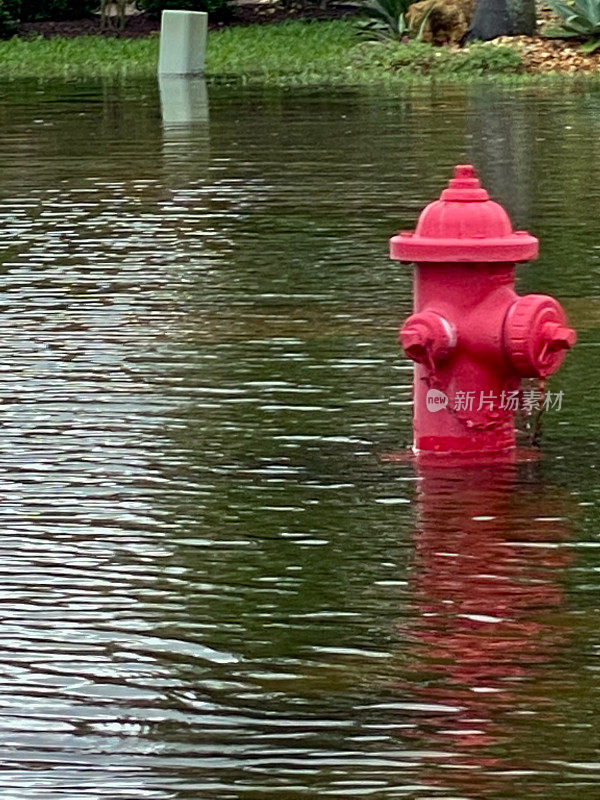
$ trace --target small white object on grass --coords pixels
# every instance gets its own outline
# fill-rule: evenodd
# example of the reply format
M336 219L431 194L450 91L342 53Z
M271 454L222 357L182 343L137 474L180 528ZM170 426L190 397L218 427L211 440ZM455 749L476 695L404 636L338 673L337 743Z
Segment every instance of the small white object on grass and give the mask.
M204 73L207 32L208 13L178 10L163 10L161 20L160 43L158 75L197 75Z

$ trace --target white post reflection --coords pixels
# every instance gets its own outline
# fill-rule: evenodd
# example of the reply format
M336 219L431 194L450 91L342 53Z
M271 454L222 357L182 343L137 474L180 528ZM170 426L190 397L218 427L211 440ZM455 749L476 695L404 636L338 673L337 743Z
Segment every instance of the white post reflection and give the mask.
M162 119L164 128L183 126L199 123L207 124L209 117L209 106L207 86L204 77L199 76L160 75L159 84Z

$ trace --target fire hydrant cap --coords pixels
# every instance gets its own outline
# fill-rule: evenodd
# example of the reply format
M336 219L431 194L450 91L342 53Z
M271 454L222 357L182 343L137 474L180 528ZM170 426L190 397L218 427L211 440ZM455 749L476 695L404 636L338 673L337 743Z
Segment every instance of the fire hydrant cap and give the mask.
M515 262L526 261L536 258L538 254L538 240L525 231L513 231L509 217L503 207L489 198L486 190L482 188L472 165L457 165L453 177L439 199L429 204L421 213L415 232L401 232L390 240L390 258L408 262Z
M521 377L545 377L555 372L563 361L566 351L575 344L577 337L576 332L567 325L564 311L558 302L550 296L535 294L530 294L517 299L509 310L505 319L503 336L505 349L509 359Z

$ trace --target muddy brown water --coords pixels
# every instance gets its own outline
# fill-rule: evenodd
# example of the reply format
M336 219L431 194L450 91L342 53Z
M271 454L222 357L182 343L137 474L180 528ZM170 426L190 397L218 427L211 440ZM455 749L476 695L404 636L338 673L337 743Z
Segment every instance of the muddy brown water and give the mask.
M595 167L600 156L599 92L507 91L481 86L384 91L288 91L211 87L204 107L202 86L166 108L168 119L196 117L194 124L164 124L155 83L117 85L10 84L0 87L0 243L3 251L0 293L0 615L0 790L7 800L126 798L131 800L349 798L564 800L593 797L598 784L599 636L600 193ZM422 470L381 456L403 450L410 438L410 365L397 353L396 328L411 306L410 269L387 259L387 238L397 229L411 228L422 205L439 194L455 162L475 161L490 192L507 206L517 227L530 229L543 241L539 262L519 268L519 290L554 293L565 304L581 340L550 388L564 393L563 407L544 418L543 459L518 466Z

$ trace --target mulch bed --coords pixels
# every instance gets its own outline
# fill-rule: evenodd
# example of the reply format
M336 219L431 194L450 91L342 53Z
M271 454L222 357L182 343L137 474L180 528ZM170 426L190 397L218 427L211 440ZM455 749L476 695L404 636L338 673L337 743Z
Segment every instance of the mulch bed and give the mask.
M547 38L538 34L533 36L500 37L494 40L494 44L514 47L521 56L525 71L531 73L552 73L572 74L597 72L600 68L600 53L587 54L580 52L578 41ZM545 28L558 28L561 22L543 2L538 4L537 23L537 30L543 32Z
M150 35L159 31L160 23L158 19L152 19L147 13L129 17L124 32L111 29L101 30L99 16L73 20L47 21L21 23L17 29L18 35L24 37L41 36L48 38L59 36L69 38L89 34L101 34L107 36L122 36L128 38L138 38Z
M217 29L226 25L242 25L280 23L292 19L302 19L331 20L356 15L357 11L354 6L343 3L331 4L324 8L314 5L300 3L285 7L278 3L264 2L247 2L233 7L228 17L223 19L213 19L209 21L209 29ZM69 38L89 34L98 34L128 38L138 38L157 34L160 28L160 20L145 13L141 13L129 17L125 29L121 31L114 29L101 30L99 16L73 20L30 22L20 24L17 31L18 35L25 37L40 36L47 38L58 36Z
M108 36L124 36L128 38L138 38L150 35L158 31L160 27L160 22L151 18L146 14L140 14L129 18L125 29L122 33L111 29L100 31L100 20L99 16L73 20L47 21L20 23L16 31L18 35L24 37L42 36L47 39L57 36L70 38L88 34L102 34Z
M537 36L532 37L519 36L515 37L500 37L494 40L495 44L512 46L520 53L526 72L535 73L553 73L573 74L597 72L600 68L600 51L592 54L581 53L577 42Z

